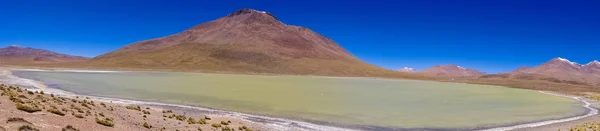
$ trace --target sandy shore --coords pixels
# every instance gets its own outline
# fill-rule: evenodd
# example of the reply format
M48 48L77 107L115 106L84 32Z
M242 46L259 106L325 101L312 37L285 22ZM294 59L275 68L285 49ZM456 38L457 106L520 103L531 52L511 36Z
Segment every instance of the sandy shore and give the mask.
M248 130L351 130L341 128L318 125L304 122L261 116L189 106L161 103L117 99L87 96L83 96L60 90L48 88L41 83L31 80L19 78L11 75L10 68L0 68L0 82L4 84L15 85L25 85L31 87L28 91L45 91L46 95L34 94L34 100L27 96L27 91L18 92L17 94L25 97L38 105L42 110L37 112L31 113L26 112L16 109L16 102L12 102L9 96L3 95L0 99L0 124L5 121L9 124L5 126L0 125L0 131L4 129L13 130L25 125L29 125L35 128L43 130L59 130L69 125L73 126L74 128L86 130L199 130L223 130L228 128ZM537 131L556 130L560 129L565 130L585 123L596 122L600 120L596 109L595 113L590 112L584 116L580 116L556 120L537 122L497 128L486 129L491 131L500 130L532 130ZM83 119L76 116L82 108L77 106L84 102L95 101L96 105L83 111L86 116ZM585 103L589 103L589 107L598 108L600 105L598 102L573 96L563 96L579 100ZM104 126L96 123L96 118L103 119L113 119L115 126L111 127ZM59 109L64 111L66 115L62 116L52 114L46 109ZM192 122L207 118L212 118L205 124L188 123L189 118L193 118ZM104 73L113 71L60 70L70 72L97 72ZM12 118L23 118L28 122L7 122ZM185 115L186 120L178 120L173 117L169 118L172 115ZM136 110L128 109L127 106L134 107L140 106L140 110ZM46 71L47 70L27 69L19 69L17 70ZM144 122L153 126L150 128L144 127ZM104 106L98 106L98 102L104 103ZM213 124L219 124L220 127L213 127ZM53 93L54 97L50 97L48 93ZM561 95L554 93L550 93L550 95ZM101 112L104 117L98 117ZM162 111L168 111L173 113L165 113ZM56 102L55 98L61 99ZM44 99L47 102L40 102ZM53 101L53 103L47 101Z

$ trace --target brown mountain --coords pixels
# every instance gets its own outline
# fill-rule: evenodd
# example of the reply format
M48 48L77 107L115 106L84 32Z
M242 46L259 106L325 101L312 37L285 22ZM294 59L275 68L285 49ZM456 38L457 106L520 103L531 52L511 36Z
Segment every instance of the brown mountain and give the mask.
M26 47L12 46L8 46L10 47L0 48L0 63L5 64L31 64L50 63L73 62L79 62L88 60L89 58L84 57L67 55L54 52L46 50Z
M521 73L536 74L540 74L559 77L574 77L582 75L581 72L583 70L581 65L563 58L554 58L549 61L545 63L535 67L527 69L522 70L518 71Z
M597 60L595 60L585 65L583 65L583 69L586 73L596 75L600 75L600 62Z
M513 74L519 74L521 75L526 74L530 74L542 76L546 77L555 78L559 80L572 81L592 84L596 83L600 83L600 65L597 61L593 61L585 65L581 65L563 58L557 57L559 58L554 58L547 62L538 66L528 69L513 72Z
M109 53L99 56L91 60L91 64L104 67L134 68L153 69L213 71L226 72L292 74L366 76L380 76L384 74L401 74L406 75L406 73L400 73L374 66L366 63L356 58L332 40L307 28L303 27L284 24L270 13L251 9L241 9L219 19L197 25L180 33L160 38L138 42Z
M529 68L520 68L510 73L486 75L479 78L497 78L504 79L525 80L529 80L548 81L556 83L560 83L580 85L600 86L600 62L595 60L585 65L581 65L563 58L557 57L559 58L554 58L547 62L535 67Z
M450 64L451 65L440 65L429 68L422 71L417 72L419 73L433 76L442 77L477 77L482 76L487 74L484 72L480 72L474 69L466 68Z

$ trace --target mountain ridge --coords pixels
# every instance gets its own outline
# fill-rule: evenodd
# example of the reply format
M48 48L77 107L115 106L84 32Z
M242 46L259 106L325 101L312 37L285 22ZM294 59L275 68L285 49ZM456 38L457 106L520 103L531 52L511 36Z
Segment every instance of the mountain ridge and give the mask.
M494 78L509 79L532 80L541 80L553 82L558 83L566 83L578 85L585 85L600 86L600 62L594 60L588 63L589 64L582 65L564 58L556 57L546 62L534 67L522 68L524 67L514 70L513 72L500 74L494 74L483 76L481 78Z
M76 62L86 61L90 58L79 56L75 56L64 54L54 52L47 50L28 47L21 47L16 45L12 45L4 48L0 48L0 63L7 64L29 64L52 63Z

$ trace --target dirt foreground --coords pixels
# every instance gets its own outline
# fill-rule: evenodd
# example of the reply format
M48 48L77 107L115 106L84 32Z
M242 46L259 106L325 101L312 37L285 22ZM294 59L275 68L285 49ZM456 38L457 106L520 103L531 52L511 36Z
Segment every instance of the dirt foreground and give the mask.
M0 85L0 131L7 130L11 131L16 130L40 130L44 131L73 130L99 130L106 131L111 130L118 131L151 130L187 131L189 130L198 131L202 130L207 131L214 130L231 131L236 130L241 131L264 130L270 130L266 126L256 123L241 119L222 116L212 116L207 114L193 113L189 113L179 110L162 109L159 107L155 107L114 103L107 101L96 100L88 97L81 97L69 98L47 93L34 91L14 86Z

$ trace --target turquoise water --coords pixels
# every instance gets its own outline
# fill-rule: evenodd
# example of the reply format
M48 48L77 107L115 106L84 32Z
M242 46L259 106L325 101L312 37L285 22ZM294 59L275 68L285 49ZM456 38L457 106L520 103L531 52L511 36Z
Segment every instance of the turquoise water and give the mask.
M41 81L52 87L81 94L193 105L232 111L310 121L324 122L339 125L391 128L439 128L468 129L536 121L544 119L554 119L584 113L584 109L580 107L580 103L568 98L558 97L542 94L536 91L508 88L497 86L434 82L426 81L382 79L372 78L341 78L298 76L266 76L244 75L188 73L161 73L139 72L113 73L43 72L19 71L13 73L17 76Z

